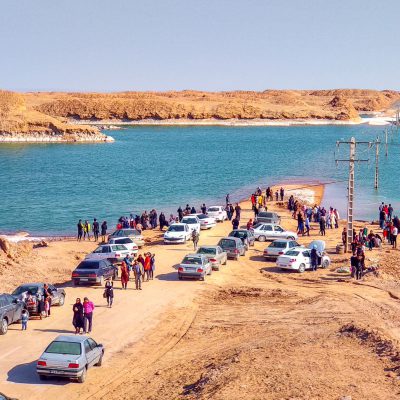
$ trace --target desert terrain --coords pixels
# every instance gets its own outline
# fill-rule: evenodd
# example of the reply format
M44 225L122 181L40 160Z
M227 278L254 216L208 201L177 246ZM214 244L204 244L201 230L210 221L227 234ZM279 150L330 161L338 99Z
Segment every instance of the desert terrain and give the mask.
M139 92L93 93L32 92L20 93L0 90L0 141L103 141L110 140L93 124L105 121L109 123L148 121L166 121L179 123L235 121L296 121L300 122L315 121L326 121L343 123L360 121L359 112L390 112L395 107L400 98L400 92L388 90L383 91L351 89L339 89L337 90L266 90L261 92L245 91L223 92L182 91L178 92Z
M22 282L45 279L64 286L68 295L64 307L54 307L50 319L29 321L28 332L20 332L20 325L11 325L7 336L1 337L0 372L0 391L20 399L225 399L398 399L400 394L399 318L400 304L399 270L400 252L384 244L383 249L367 252L367 265L379 265L378 272L367 274L360 283L335 270L348 264L348 254L335 254L335 247L340 241L341 229L327 231L327 250L333 261L330 268L302 274L280 271L273 262L263 261L262 252L267 244L258 242L238 261L231 261L204 281L179 281L174 267L192 248L192 244L164 246L159 231L145 231L151 243L145 248L156 254L155 280L144 284L141 292L133 290L133 281L127 291L115 289L115 303L112 309L106 308L101 288L72 287L69 281L71 271L84 256L95 247L95 243L67 240L50 242L48 247L33 249L27 244L11 246L8 256L0 250L1 291L9 291ZM83 384L57 380L41 382L35 374L35 362L45 346L58 334L72 332L72 303L77 296L87 296L96 303L92 336L107 347L103 367L89 369L88 380ZM231 230L230 222L225 222L210 230L201 232L200 244L214 244ZM271 202L268 209L279 211L284 228L295 229L296 222L282 206ZM324 187L313 187L294 191L306 191L310 201L320 203ZM250 201L242 202L242 225L252 216ZM300 237L299 242L305 244L318 237L318 228L314 223L310 237Z

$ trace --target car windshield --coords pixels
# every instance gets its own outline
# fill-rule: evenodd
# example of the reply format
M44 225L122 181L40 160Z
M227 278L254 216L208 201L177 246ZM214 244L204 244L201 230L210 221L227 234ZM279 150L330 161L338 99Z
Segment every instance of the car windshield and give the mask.
M217 207L212 207L208 208L208 211L211 212L218 212L219 210L219 208Z
M299 255L299 251L289 250L291 251L287 251L285 254L285 255L290 256L297 256Z
M207 215L203 214L201 214L199 215L198 216L199 219L204 219L208 218Z
M236 248L236 242L233 240L226 239L222 239L219 244L222 248Z
M274 248L286 248L287 243L285 242L272 242L269 247Z
M202 263L201 258L197 257L185 257L182 262L182 264L190 264L201 265Z
M20 295L25 292L30 292L34 295L36 295L38 290L38 286L34 286L24 285L25 286L21 286L14 290L13 295Z
M80 343L69 342L61 341L53 341L47 348L44 353L58 354L77 355L81 355L81 347Z
M216 254L216 249L214 248L210 248L202 247L198 249L197 253L202 254L209 254L213 255Z
M258 223L254 225L253 228L253 229L257 229L261 227L262 225L263 227L263 223Z
M182 225L171 225L168 230L170 232L180 232L184 231L184 226Z
M99 268L99 264L97 262L83 261L78 265L77 269L97 269Z
M187 218L185 219L186 218L182 219L182 222L185 223L190 224L194 224L198 223L196 219L194 218Z
M232 231L229 235L229 236L241 238L246 238L247 236L247 232L243 231L242 231L234 230L236 231Z
M273 214L269 212L260 212L258 215L258 217L265 218L272 218L273 216Z

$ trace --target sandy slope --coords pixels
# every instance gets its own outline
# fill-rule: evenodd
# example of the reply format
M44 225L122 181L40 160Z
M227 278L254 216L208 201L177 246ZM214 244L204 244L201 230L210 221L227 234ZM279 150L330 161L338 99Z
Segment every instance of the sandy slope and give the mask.
M395 280L367 277L362 285L356 285L333 271L344 263L345 257L332 255L335 261L330 271L308 272L302 275L277 271L273 263L265 262L260 255L265 245L258 243L239 262L231 261L220 272L216 272L204 282L178 281L173 267L190 249L191 245L167 246L157 243L157 234L151 233L154 245L150 247L158 257L156 280L145 284L142 292L117 290L115 308L105 309L101 289L67 287L67 302L63 308L54 308L52 317L42 321L31 321L27 333L20 332L17 325L1 340L0 369L0 390L23 399L55 398L60 399L173 399L177 398L200 399L335 399L348 394L355 399L396 399L399 394L397 344L400 337L398 286ZM60 332L71 331L71 303L74 297L88 295L97 305L93 337L106 345L107 350L104 367L90 370L88 382L83 385L58 381L42 383L34 375L34 363L44 346ZM50 271L55 271L56 253L60 268L69 270L77 263L73 259L74 249L87 251L93 244L59 243L38 251L36 267L45 267L46 260L50 260ZM201 234L201 243L215 243L230 230L229 224L225 223ZM397 252L380 251L369 258L391 257L392 263L399 258ZM328 245L331 249L337 244L340 231L328 231ZM292 228L295 223L285 211L281 210L284 226ZM243 221L251 214L247 202L242 205L246 209ZM301 243L309 243L309 238L300 238ZM322 188L318 188L316 197L322 196Z

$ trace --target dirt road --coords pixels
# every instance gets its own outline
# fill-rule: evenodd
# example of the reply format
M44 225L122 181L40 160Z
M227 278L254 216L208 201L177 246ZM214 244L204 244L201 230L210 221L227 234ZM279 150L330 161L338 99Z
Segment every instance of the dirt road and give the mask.
M336 273L335 269L344 263L345 256L331 255L335 261L331 269L301 274L283 272L261 258L264 244L258 242L239 262L231 261L220 272L215 272L204 282L178 281L173 266L191 249L191 245L171 246L156 244L150 249L157 254L156 280L144 284L144 291L126 290L116 290L115 307L107 309L100 288L67 287L67 301L63 308L54 308L51 318L41 321L30 321L28 332L20 332L18 324L11 326L8 334L1 338L0 371L0 390L19 399L176 399L339 399L347 395L354 399L394 399L400 396L398 342L400 338L398 287L394 280L389 286L377 277L366 278L361 286ZM59 333L71 332L72 302L78 296L88 296L96 303L93 337L107 347L103 367L90 369L86 384L57 381L40 382L34 371L36 360L47 343ZM224 223L210 231L202 232L200 242L213 244L230 231L230 224ZM334 249L341 232L331 230L327 237L328 246ZM293 227L294 221L281 209L284 227ZM250 211L244 211L243 221L247 221ZM301 242L308 243L310 238L300 238Z

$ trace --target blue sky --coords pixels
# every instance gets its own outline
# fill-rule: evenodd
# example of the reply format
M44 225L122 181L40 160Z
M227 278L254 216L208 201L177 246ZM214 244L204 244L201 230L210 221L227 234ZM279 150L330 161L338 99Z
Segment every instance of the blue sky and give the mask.
M178 90L187 89L210 90L264 90L270 88L292 89L349 87L353 88L400 89L399 78L400 0L350 0L157 0L0 0L0 88L25 91L33 90L106 91L131 90Z

